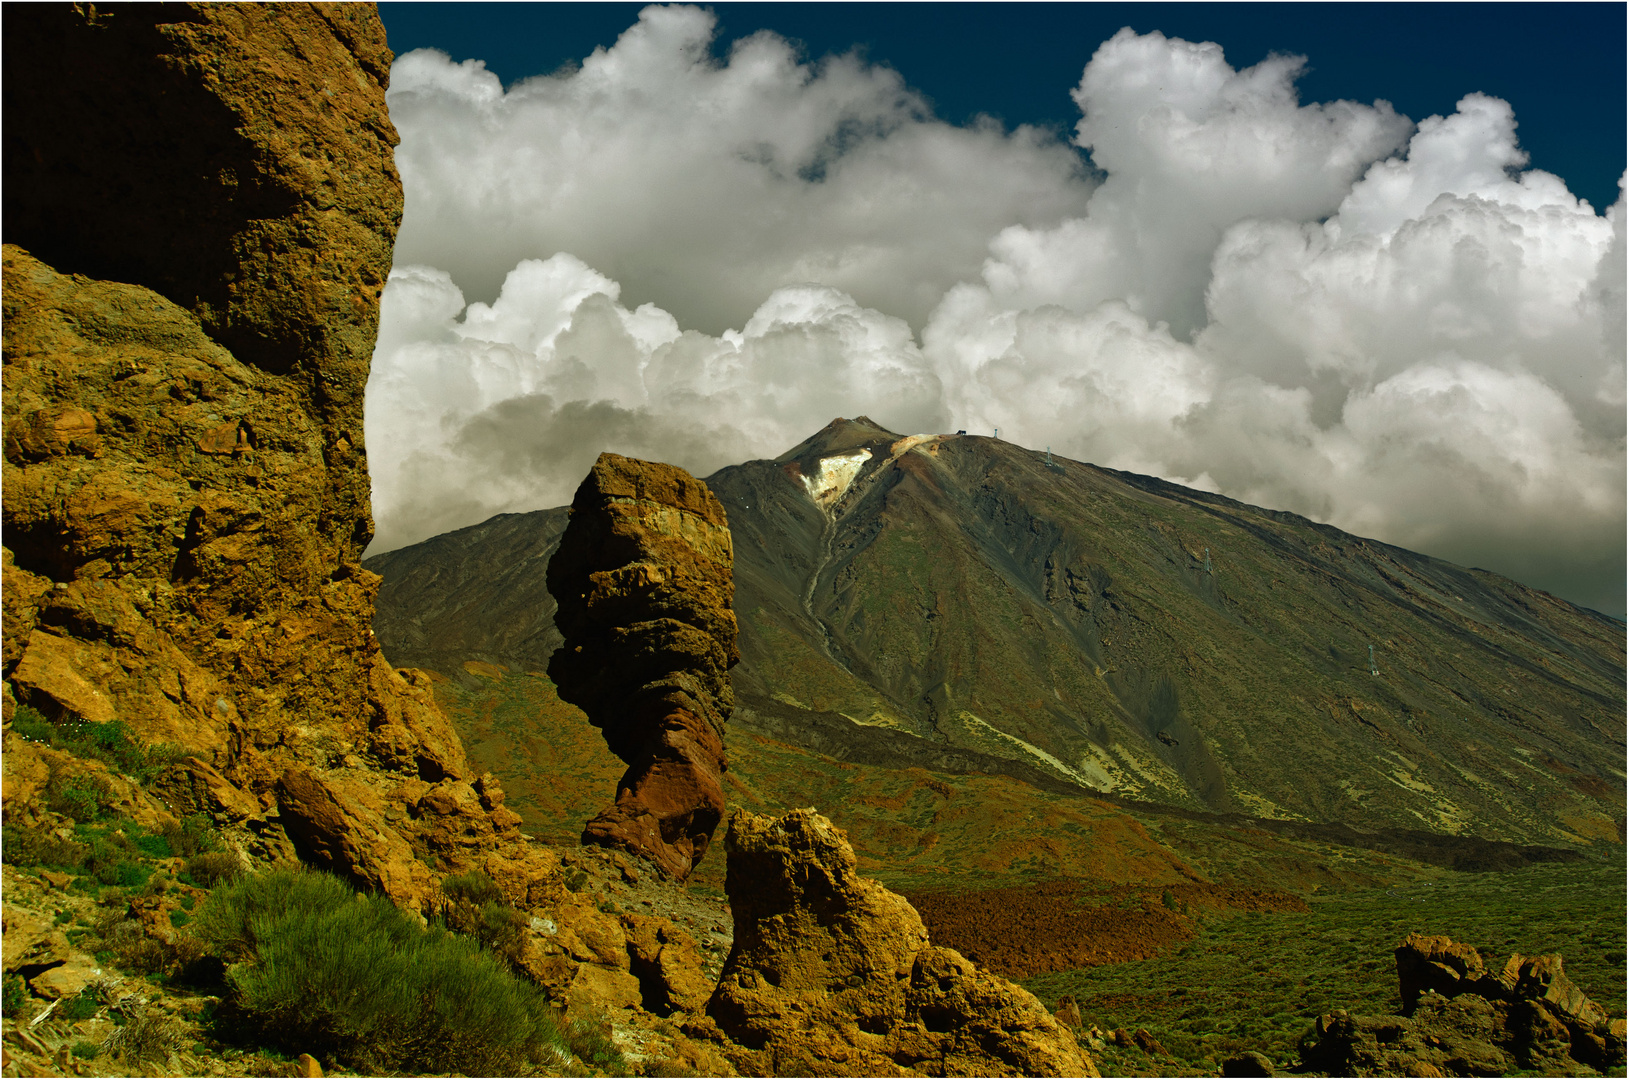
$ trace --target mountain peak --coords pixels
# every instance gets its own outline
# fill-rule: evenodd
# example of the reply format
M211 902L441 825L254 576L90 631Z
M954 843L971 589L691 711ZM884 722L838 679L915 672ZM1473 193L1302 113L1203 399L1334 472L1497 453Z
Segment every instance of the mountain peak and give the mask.
M834 419L818 432L775 459L779 463L797 462L803 467L814 467L820 459L896 441L903 437L879 425L864 415L851 419L840 417Z

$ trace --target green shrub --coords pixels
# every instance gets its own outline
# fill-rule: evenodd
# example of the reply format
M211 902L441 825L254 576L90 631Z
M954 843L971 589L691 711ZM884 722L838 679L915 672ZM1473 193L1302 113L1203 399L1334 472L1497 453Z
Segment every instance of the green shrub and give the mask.
M12 722L12 730L26 739L48 744L55 733L55 727L45 717L32 707L24 705L16 708Z
M505 898L500 888L490 877L478 869L465 874L450 876L442 882L442 892L449 901L461 901L477 907L496 902L501 903Z
M50 809L76 822L86 823L95 821L102 816L104 809L112 799L112 785L106 777L97 773L81 773L66 777L54 768L46 786L47 805Z
M89 849L83 844L58 838L50 830L9 823L3 831L3 840L0 844L0 855L5 863L20 866L44 866L76 871L82 866Z
M171 857L174 853L168 840L165 836L145 833L140 833L132 837L133 842L145 856L157 859L166 859Z
M59 1018L72 1021L89 1019L95 1017L101 1006L99 1001L89 993L82 992L66 1002L57 1014Z
M173 855L188 858L199 856L203 854L220 852L222 846L219 834L206 815L196 814L184 817L179 821L165 826L164 835Z
M280 870L245 877L217 889L196 913L192 932L225 962L237 1021L245 1035L292 1052L308 1052L365 1070L507 1075L565 1064L569 1053L542 992L516 978L475 942L440 929L426 929L380 896L359 896L336 878L309 871Z
M502 891L490 877L478 870L444 879L442 886L444 899L440 911L442 921L450 929L473 936L495 954L519 970L521 953L524 943L525 916L505 902Z
M89 1060L97 1057L101 1051L101 1047L96 1043L82 1040L74 1043L71 1048L73 1058Z
M570 1049L583 1063L609 1075L628 1075L630 1070L625 1059L612 1040L611 1024L602 1016L597 1018L580 1018L570 1025L567 1034Z
M3 990L0 994L0 1010L9 1015L13 1014L28 998L28 990L21 977L16 975L11 975L4 978Z
M237 856L223 852L207 852L189 857L179 878L199 888L211 889L221 883L235 880L245 872Z
M133 737L124 723L118 719L99 724L69 715L53 723L31 706L19 706L14 713L12 730L33 741L42 742L81 758L97 760L145 784L161 769L188 756L186 749L174 743L143 745Z

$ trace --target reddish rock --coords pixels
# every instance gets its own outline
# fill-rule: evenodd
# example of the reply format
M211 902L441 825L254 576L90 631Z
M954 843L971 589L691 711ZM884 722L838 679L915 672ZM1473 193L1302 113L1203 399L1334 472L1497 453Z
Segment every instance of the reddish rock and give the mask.
M694 938L665 918L633 914L623 915L623 926L628 945L630 971L640 982L644 1008L663 1016L675 1013L697 1013L703 1010L713 989L713 982L706 977L704 959Z
M559 605L555 622L566 639L548 667L562 698L579 706L604 733L609 746L629 767L619 784L616 802L587 825L582 841L644 855L672 876L683 880L704 855L725 808L720 776L726 768L722 732L734 703L727 672L738 659L732 580L733 548L723 507L705 485L679 468L603 453L575 495L571 519L548 569L548 586Z
M1463 991L1484 992L1492 989L1482 958L1473 946L1454 942L1446 936L1431 936L1412 933L1394 950L1394 954L1404 1014L1411 1015L1421 994L1428 991L1452 998Z

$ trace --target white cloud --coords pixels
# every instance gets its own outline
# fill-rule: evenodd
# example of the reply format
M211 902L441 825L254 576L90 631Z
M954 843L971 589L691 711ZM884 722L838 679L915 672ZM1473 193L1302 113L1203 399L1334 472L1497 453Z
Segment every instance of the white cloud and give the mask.
M462 295L445 272L427 267L397 267L388 282L368 394L367 432L380 551L505 512L566 503L602 449L678 462L701 474L752 457L775 456L834 417L873 409L912 430L938 430L947 424L943 390L905 322L867 308L830 286L790 286L773 291L742 328L716 337L680 329L672 315L646 304L631 312L618 302L619 286L565 253L515 266L494 303L463 305Z
M896 72L846 55L802 64L789 43L767 32L734 43L726 64L711 58L714 15L695 7L649 7L611 49L598 49L575 71L527 80L507 90L477 60L454 65L443 53L421 50L401 56L393 66L388 104L403 141L396 154L408 200L397 246L398 263L440 266L475 297L491 296L518 261L568 251L622 283L630 298L680 313L688 327L716 333L742 323L777 286L817 280L918 324L948 286L977 272L991 237L1014 222L1046 226L1082 209L1092 187L1078 158L1048 135L1025 127L1007 134L994 125L957 127L936 120Z
M726 64L710 59L711 16L691 8L646 9L638 25L573 71L504 90L481 68L422 51L398 59L390 97L409 202L368 398L379 550L507 511L563 503L602 448L674 461L697 472L786 449L835 416L866 413L902 431L994 428L1025 445L1179 480L1518 577L1621 615L1624 605L1624 204L1599 217L1551 174L1527 170L1507 103L1472 92L1452 115L1411 124L1384 104L1298 102L1299 58L1274 57L1236 72L1216 47L1123 31L1097 49L1073 95L1084 113L1075 137L1104 175L1094 190L1068 147L1037 132L951 127L932 119L895 73L846 57L806 66L772 34L737 43ZM455 279L496 299L466 306Z

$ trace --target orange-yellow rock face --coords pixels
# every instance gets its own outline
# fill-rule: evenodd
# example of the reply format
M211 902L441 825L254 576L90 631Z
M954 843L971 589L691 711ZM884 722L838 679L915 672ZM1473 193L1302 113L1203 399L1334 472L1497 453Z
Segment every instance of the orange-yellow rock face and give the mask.
M669 874L682 880L703 856L725 809L720 777L726 767L722 732L734 702L727 671L739 658L733 609L732 544L724 509L705 485L680 468L603 453L574 497L571 522L548 569L548 585L560 608L555 620L566 640L548 669L563 699L579 706L604 733L611 749L630 766L619 784L616 802L587 825L583 842L627 850L648 857Z
M397 787L471 786L462 744L426 687L387 664L370 631L377 580L358 560L372 533L362 422L363 393L402 200L384 94L391 56L372 5L57 5L8 12L5 95L3 703L32 705L48 717L122 723L139 742L177 744L192 755L158 782L174 812L207 811L236 826L249 853L274 860L300 856L420 908L434 898L434 879L420 857L452 836L472 850L519 833L495 786L483 799L424 799L412 818L378 809L405 803ZM7 737L5 819L28 818L26 775L39 752L17 752Z
M906 899L855 872L855 855L843 831L812 810L796 810L777 818L736 811L726 836L727 887L735 922L734 944L708 1006L709 1016L737 1046L753 1048L757 1056L738 1054L737 1068L752 1075L1012 1075L1097 1076L1095 1066L1070 1033L1029 992L972 964L954 950L933 946L919 916Z

